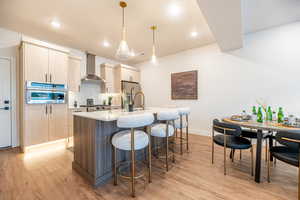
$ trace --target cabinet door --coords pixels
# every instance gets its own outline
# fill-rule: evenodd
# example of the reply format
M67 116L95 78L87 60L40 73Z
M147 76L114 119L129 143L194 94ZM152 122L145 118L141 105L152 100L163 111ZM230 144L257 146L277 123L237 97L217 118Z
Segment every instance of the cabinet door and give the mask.
M27 81L46 82L46 77L48 73L48 56L49 50L46 48L30 44L25 43L24 46L24 63L25 81Z
M81 60L75 58L71 58L70 56L69 60L68 73L68 83L69 91L78 92L79 92L79 88L81 83Z
M57 51L53 50L49 50L49 66L50 82L60 84L67 84L68 78L68 55L62 52Z
M49 124L49 140L52 141L60 139L67 138L68 134L68 109L67 104L52 104L54 105L50 105Z
M48 127L49 129L48 119L47 108L45 104L43 105L34 104L36 105L30 105L26 104L24 112L25 112L24 117L24 136L23 134L24 140L25 146L26 146L48 142Z

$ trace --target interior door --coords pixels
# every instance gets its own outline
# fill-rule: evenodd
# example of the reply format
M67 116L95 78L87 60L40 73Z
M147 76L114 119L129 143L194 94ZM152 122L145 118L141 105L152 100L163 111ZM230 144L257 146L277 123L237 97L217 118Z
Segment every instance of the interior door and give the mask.
M10 59L0 58L0 129L1 127L0 136L0 148L12 146L12 118L10 105L11 99L11 63Z
M50 111L49 118L49 140L52 141L60 139L67 138L68 134L68 109L67 104L52 104L49 111Z
M62 52L57 51L53 50L49 50L49 68L50 78L50 82L58 84L67 84L68 78L68 55Z

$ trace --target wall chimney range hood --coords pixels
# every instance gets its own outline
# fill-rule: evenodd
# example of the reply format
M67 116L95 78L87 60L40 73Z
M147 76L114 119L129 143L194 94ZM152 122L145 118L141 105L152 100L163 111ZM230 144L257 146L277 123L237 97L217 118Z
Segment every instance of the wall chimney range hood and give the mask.
M87 61L86 68L86 76L80 80L84 81L82 82L87 81L94 81L101 82L105 83L105 80L100 77L96 75L96 56L87 52L86 54L87 56L86 63Z

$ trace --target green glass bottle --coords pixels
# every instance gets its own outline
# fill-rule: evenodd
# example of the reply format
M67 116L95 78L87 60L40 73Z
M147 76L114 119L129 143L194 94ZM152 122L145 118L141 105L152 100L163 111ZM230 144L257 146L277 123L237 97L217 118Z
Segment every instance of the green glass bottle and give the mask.
M263 121L263 117L261 109L261 107L258 108L257 118L257 122L262 123Z
M277 119L278 123L282 123L284 118L282 107L279 107L278 115Z
M252 109L252 113L253 115L257 115L256 108L256 106L253 106Z
M270 106L269 105L267 112L267 121L272 121L272 111Z

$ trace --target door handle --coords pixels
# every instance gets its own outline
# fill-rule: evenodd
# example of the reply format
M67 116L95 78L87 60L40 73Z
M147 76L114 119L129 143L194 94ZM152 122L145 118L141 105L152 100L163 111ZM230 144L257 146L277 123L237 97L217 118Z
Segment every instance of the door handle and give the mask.
M7 106L4 107L1 107L0 110L9 110L11 108Z

